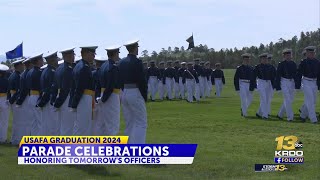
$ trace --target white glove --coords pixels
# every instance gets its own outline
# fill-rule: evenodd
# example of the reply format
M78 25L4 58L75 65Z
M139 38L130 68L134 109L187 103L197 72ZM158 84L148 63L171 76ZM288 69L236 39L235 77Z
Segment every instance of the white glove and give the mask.
M70 108L69 111L72 112L76 112L78 110L74 108Z
M240 95L240 91L239 90L235 92L238 93L236 94Z
M19 105L14 106L17 108L18 108L22 107Z
M103 103L101 101L101 97L97 97L99 98L96 98L96 103L97 105Z

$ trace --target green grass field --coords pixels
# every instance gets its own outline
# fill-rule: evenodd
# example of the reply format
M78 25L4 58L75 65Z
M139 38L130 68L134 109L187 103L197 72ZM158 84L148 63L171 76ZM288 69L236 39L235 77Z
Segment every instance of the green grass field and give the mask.
M295 122L289 123L284 120L277 120L275 116L282 102L282 97L275 93L272 103L272 117L267 121L255 118L255 113L258 107L259 101L258 94L254 91L254 99L248 113L249 117L245 119L240 116L240 99L234 90L233 83L234 70L225 70L226 82L221 98L212 97L197 103L190 104L184 101L147 102L148 120L147 143L196 143L198 146L193 165L187 165L147 166L129 165L85 166L66 166L58 165L46 166L42 165L36 166L29 166L17 165L17 148L6 145L0 145L0 178L5 180L14 179L111 179L228 179L304 179L309 180L320 179L320 126L309 123L301 123L298 118L298 109L303 101L303 94L297 93L294 103L294 110L296 114ZM258 173L254 172L254 164L273 164L274 152L276 148L275 138L282 135L293 135L298 136L304 145L303 149L305 158L305 163L301 165L288 165L289 170L285 172L278 172ZM121 126L121 133L123 133L124 124L122 119ZM318 102L317 107L320 107Z

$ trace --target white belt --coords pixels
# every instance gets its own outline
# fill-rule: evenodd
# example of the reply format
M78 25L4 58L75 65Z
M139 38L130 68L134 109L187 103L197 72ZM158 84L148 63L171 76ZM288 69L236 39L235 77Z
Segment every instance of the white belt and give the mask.
M311 78L303 77L301 78L309 81L317 81L317 78Z
M250 83L250 80L242 79L238 80L241 82Z
M270 80L258 79L260 81L267 81L265 82L270 81L272 80Z
M281 80L288 81L294 81L294 79L289 79L281 77Z

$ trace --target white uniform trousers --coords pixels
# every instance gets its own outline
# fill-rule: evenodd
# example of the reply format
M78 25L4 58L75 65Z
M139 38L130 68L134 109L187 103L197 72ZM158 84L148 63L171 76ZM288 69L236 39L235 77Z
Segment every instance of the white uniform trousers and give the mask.
M102 135L113 136L117 135L119 133L120 123L120 99L119 94L113 92L105 103L100 102L99 105L99 110L100 120L98 121L102 121L102 127L104 127L104 129L102 131Z
M201 97L204 98L205 92L205 86L204 88L205 84L204 86L205 82L205 78L207 78L203 76L199 76L199 88L200 92L199 92Z
M166 90L165 86L162 81L163 80L159 80L158 83L159 98L161 100L163 100L165 93L166 95Z
M180 82L176 82L174 78L173 80L174 82L174 98L177 98L177 100L180 96L179 83Z
M156 95L158 88L158 81L157 76L150 76L149 78L149 82L151 97L152 100L155 100Z
M217 78L213 79L215 80L216 96L219 97L221 96L222 89L223 87L223 83L221 78Z
M179 77L179 89L181 98L184 99L185 97L185 91L186 87L185 89L185 84L183 84L182 77Z
M60 135L63 136L72 136L73 134L74 123L76 118L76 112L70 112L70 108L68 106L70 97L69 95L59 109L58 113L59 112L60 113L59 118L60 116Z
M48 102L42 109L42 113L43 131L43 135L52 136L56 136L60 135L60 123L59 112L54 112L53 106Z
M210 96L212 89L212 85L211 76L209 76L208 84L209 90L209 96Z
M250 105L251 105L252 99L252 92L250 92L250 82L245 82L248 80L239 80L239 86L240 94L239 92L241 103L241 108L243 116L247 116L247 111Z
M39 136L44 135L43 132L42 112L41 108L37 107L36 107L39 96L40 95L30 95L28 101L28 103L30 107L31 112L31 116L30 116L32 120L31 129L31 135L34 136Z
M315 110L316 105L317 93L317 81L315 80L307 80L303 78L302 81L302 90L304 94L304 102L305 108L302 109L302 113L299 115L303 118L309 117L307 118L309 118L311 122L318 122Z
M19 109L19 123L21 120L21 127L19 127L19 128L21 132L22 136L30 136L31 134L32 125L33 121L33 117L32 115L33 113L32 108L29 104L29 100L30 96L27 96L22 104L18 109Z
M125 131L125 135L129 136L128 144L144 144L146 140L147 120L147 113L144 99L141 94L138 88L133 88L131 89L124 89L121 101L122 103L122 107L125 123L126 124Z
M270 114L271 104L271 100L273 89L272 85L270 80L266 80L258 79L257 82L257 87L260 97L260 105L259 109L257 113L264 118L268 118L269 112Z
M165 82L166 89L167 93L167 96L170 100L173 99L173 95L174 97L173 92L174 82L174 78L170 78L166 77Z
M193 102L193 98L195 95L195 80L193 79L186 79L187 96L187 101L189 102Z
M279 111L278 116L282 118L284 115L285 113L287 116L287 120L293 120L294 114L292 108L292 104L294 99L295 89L295 83L293 79L291 79L281 78L281 88L283 96L283 103Z
M81 98L77 107L76 113L76 117L74 125L73 134L73 135L78 136L85 136L92 135L92 97L91 95L83 94Z
M9 106L6 101L6 96L2 96L1 98L0 96L0 143L6 142L7 138L8 123L9 119L9 110L10 112Z
M18 107L14 104L11 105L13 120L12 123L12 130L11 135L12 133L11 139L11 143L14 145L18 145L20 142L23 136L27 136L30 135L30 123L29 112L27 112L23 106ZM26 104L25 102L24 104Z
M92 130L92 135L97 136L102 136L107 134L105 134L106 128L103 120L104 116L104 113L102 112L106 109L104 108L102 109L101 107L103 103L100 100L97 105L96 103L93 111L94 115L93 113Z

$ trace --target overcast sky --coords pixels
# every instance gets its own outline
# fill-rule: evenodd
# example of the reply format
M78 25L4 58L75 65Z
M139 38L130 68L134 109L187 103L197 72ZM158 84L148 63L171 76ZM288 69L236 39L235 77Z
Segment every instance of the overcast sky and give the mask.
M38 52L57 51L70 47L96 45L100 47L97 52L99 56L106 56L104 48L111 45L121 45L128 40L140 38L140 52L146 48L150 53L154 50L158 51L162 48L187 46L186 38L193 32L196 45L201 44L206 44L211 48L219 49L249 46L253 45L257 46L261 43L277 42L279 38L292 38L295 34L299 36L301 31L313 31L320 27L320 10L319 0L200 0L70 0L52 0L48 1L38 0L0 0L0 20L1 24L0 39L0 55L14 48L21 42L24 41L24 55L31 55ZM127 53L123 47L121 53L122 58Z

